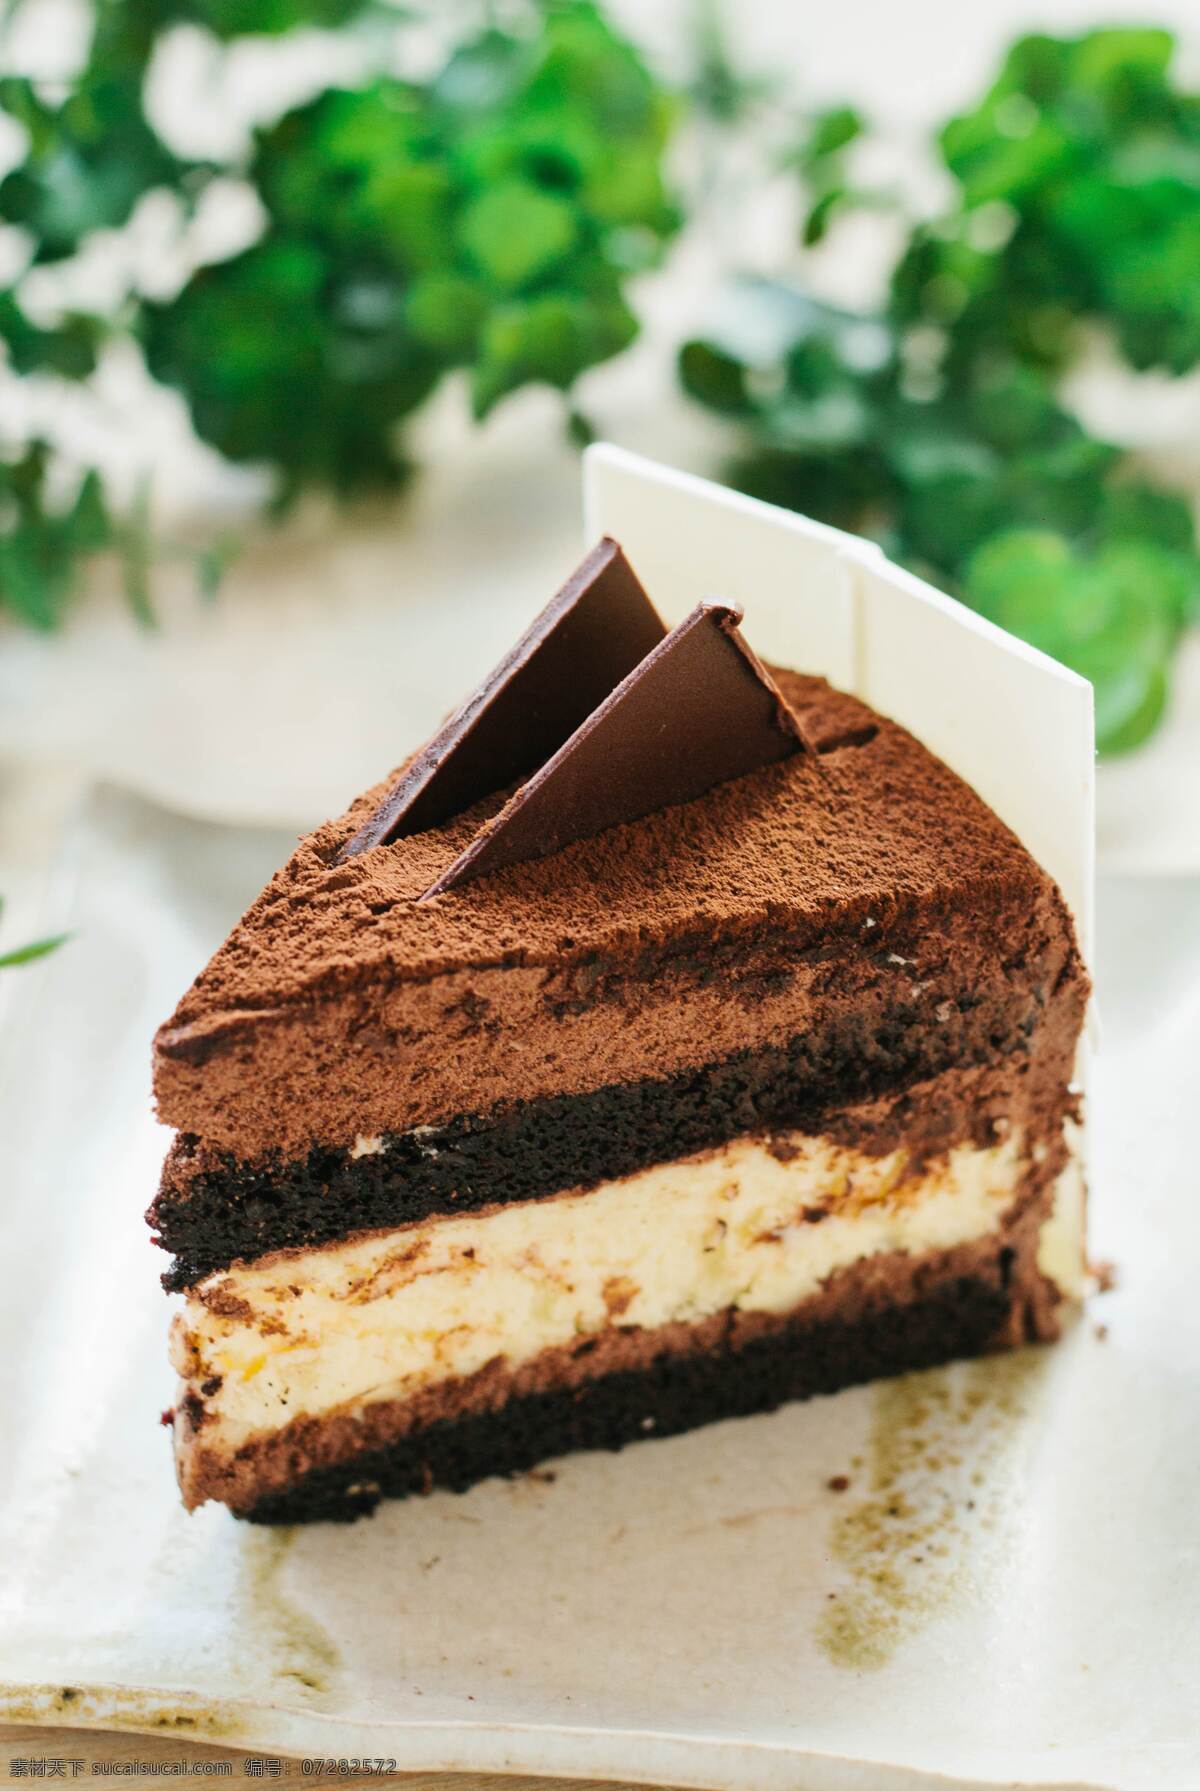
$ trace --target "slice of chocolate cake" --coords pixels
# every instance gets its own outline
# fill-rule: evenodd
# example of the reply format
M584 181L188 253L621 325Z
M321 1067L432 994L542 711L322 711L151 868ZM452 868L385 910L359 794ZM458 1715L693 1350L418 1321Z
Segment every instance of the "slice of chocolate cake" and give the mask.
M910 1368L1057 1334L1061 1305L1082 1289L1082 1184L1072 1152L1075 1054L1089 986L1059 889L986 805L908 732L818 678L758 665L727 606L704 605L668 636L615 545L604 542L484 686L409 765L303 841L189 991L155 1043L160 1115L178 1131L149 1220L174 1260L164 1283L187 1294L172 1340L182 1384L173 1427L185 1502L216 1499L260 1521L354 1517L388 1497L520 1470L567 1450L614 1448Z

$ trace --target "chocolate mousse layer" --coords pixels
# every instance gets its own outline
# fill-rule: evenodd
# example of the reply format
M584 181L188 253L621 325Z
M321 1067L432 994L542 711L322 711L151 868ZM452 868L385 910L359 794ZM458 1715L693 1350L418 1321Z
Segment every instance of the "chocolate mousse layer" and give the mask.
M868 1076L901 1060L918 1076L962 1046L973 1062L986 1034L997 1057L1024 1026L1032 1031L1063 990L1084 984L1069 919L1057 891L994 813L907 733L820 681L781 671L776 677L815 748L715 788L703 796L419 902L503 796L442 825L338 862L338 853L380 801L382 785L302 842L196 982L156 1041L155 1090L162 1119L205 1147L253 1164L303 1162L315 1148L351 1152L359 1139L456 1125L499 1108L696 1075L748 1052L790 1052L794 1039L832 1029ZM941 1028L950 1040L940 1059L900 1036Z
M678 1323L651 1332L616 1328L544 1354L514 1370L501 1358L467 1380L442 1384L404 1401L381 1401L352 1414L303 1419L253 1440L229 1457L209 1451L185 1408L175 1418L183 1489L189 1505L219 1498L242 1516L268 1523L351 1520L372 1511L381 1498L468 1488L486 1476L520 1473L558 1455L588 1449L618 1450L630 1442L659 1438L873 1379L1058 1335L1061 1292L1038 1268L1038 1237L1052 1205L1053 1191L1045 1175L1000 1232L950 1250L915 1257L901 1253L864 1261L842 1272L792 1312L779 1315L728 1310L696 1324Z

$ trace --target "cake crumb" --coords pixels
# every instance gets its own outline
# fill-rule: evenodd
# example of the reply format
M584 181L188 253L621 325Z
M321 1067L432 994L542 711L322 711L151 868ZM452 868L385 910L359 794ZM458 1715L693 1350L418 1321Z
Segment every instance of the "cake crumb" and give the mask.
M605 1282L602 1289L602 1297L610 1318L622 1316L637 1297L640 1290L637 1284L627 1276L610 1276Z

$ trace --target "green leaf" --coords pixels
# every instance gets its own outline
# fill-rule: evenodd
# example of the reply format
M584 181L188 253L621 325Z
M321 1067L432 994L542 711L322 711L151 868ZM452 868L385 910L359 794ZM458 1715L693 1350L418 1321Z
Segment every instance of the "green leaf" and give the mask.
M586 367L626 347L637 331L633 316L620 302L596 303L564 293L548 293L523 302L514 303L492 313L484 330L472 383L472 395L476 414L483 417L504 394L529 381L540 381L566 390Z
M878 530L873 526L885 518L893 495L887 472L873 454L857 451L841 455L803 455L766 446L736 456L725 469L728 480L735 488L768 502L788 507L837 526L875 535Z
M1168 30L1150 27L1110 28L1090 32L1077 41L1071 59L1071 77L1081 88L1094 90L1104 95L1110 108L1139 111L1146 95L1162 90L1174 49L1174 39Z
M847 190L839 185L827 189L807 212L802 229L802 242L807 247L815 246L824 239L837 211L847 201Z
M419 340L452 360L466 360L473 354L488 307L488 298L477 281L455 271L435 271L421 276L411 286L405 298L405 315L408 325Z
M95 370L98 347L104 333L104 327L100 320L80 315L69 315L57 328L45 329L35 325L26 317L14 291L0 291L0 340L5 346L12 371L17 375L44 372L75 380L85 379Z
M696 340L684 343L679 354L679 374L684 391L711 409L732 416L749 416L753 408L747 389L745 365L733 354L708 340Z
M1139 602L1152 607L1162 619L1169 637L1168 646L1196 614L1200 588L1200 561L1194 551L1181 552L1162 548L1152 541L1139 537L1115 537L1102 541L1096 556L1114 578L1140 591Z
M1154 575L1156 550L1119 542L1088 556L1077 551L1062 537L1039 531L1010 531L983 545L967 567L966 596L990 619L1063 661L1092 682L1095 690L1097 737L1102 752L1124 751L1139 743L1156 725L1165 704L1176 598Z
M1111 486L1107 491L1102 526L1105 537L1113 540L1130 539L1147 541L1176 553L1195 556L1197 548L1195 523L1191 505L1180 495L1139 482L1131 481Z
M0 969L14 967L32 962L49 954L56 950L70 938L70 933L58 934L0 954Z
M1105 755L1114 756L1133 750L1152 735L1164 715L1169 694L1168 666L1165 658L1148 663L1138 658L1121 660L1111 665L1102 660L1089 663L1085 657L1075 668L1093 682L1096 703L1095 718L1098 749Z
M567 436L572 445L581 450L592 444L597 438L597 432L589 418L578 407L571 406L567 416Z
M66 516L66 530L74 551L80 554L91 554L111 544L113 537L113 524L106 505L99 473L92 469L83 476L74 504Z
M839 105L828 109L818 114L813 122L806 142L801 153L801 165L810 168L827 157L841 152L864 134L865 124L862 114L853 106Z
M47 632L57 626L78 587L83 567L89 555L111 543L114 534L97 475L93 471L84 476L73 502L64 507L51 501L48 490L51 454L47 444L35 440L18 461L0 462L0 602L27 624Z
M566 201L518 179L511 179L482 193L469 204L458 223L458 239L479 270L502 292L516 292L565 258L576 240L577 227L573 211Z
M0 181L0 220L24 227L34 237L34 261L49 262L74 254L91 231L126 224L138 199L153 187L178 180L182 165L167 151L144 117L141 104L142 69L103 61L98 40L90 62L59 105L47 105L30 82L12 78L0 81L0 108L16 117L31 135L26 158Z
M963 409L970 424L992 446L1003 452L1034 448L1063 434L1064 429L1077 434L1075 425L1066 418L1056 399L1051 381L1037 368L1010 362L984 368L980 380L963 392Z
M452 183L445 170L426 162L393 163L372 168L364 180L361 198L356 211L364 239L376 241L408 269L436 269L442 261L444 235L450 230L453 199Z

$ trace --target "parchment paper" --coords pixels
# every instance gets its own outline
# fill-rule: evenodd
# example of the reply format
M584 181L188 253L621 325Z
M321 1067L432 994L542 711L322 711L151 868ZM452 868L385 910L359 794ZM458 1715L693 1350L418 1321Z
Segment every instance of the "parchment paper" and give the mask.
M65 829L57 905L76 930L69 946L8 984L0 1053L0 1207L5 1275L0 1325L0 1718L173 1730L314 1756L382 1756L402 1767L560 1772L761 1791L994 1784L1196 1787L1200 1640L1196 1496L1200 1481L1200 1216L1192 1139L1200 1049L1200 885L1129 881L1102 887L1100 956L1105 1037L1093 1094L1094 1246L1120 1273L1059 1348L928 1374L611 1456L580 1457L523 1480L392 1506L359 1525L278 1533L237 1524L223 1509L180 1510L159 1412L174 1396L163 1347L169 1306L142 1220L166 1140L149 1112L150 1031L288 846L287 837L182 820L128 795L98 790Z

